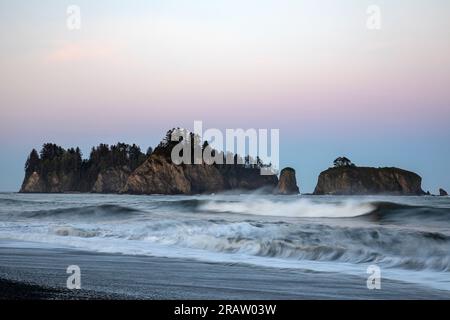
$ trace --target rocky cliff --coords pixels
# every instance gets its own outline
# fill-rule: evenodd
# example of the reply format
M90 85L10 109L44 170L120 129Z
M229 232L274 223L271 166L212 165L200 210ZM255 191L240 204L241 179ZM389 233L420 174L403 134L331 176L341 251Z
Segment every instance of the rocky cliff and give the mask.
M123 189L126 184L128 178L132 171L126 166L120 167L110 168L104 171L99 173L93 187L91 191L94 193L118 193Z
M82 160L80 148L71 148L67 150L54 144L46 143L43 147L40 153L33 149L28 158L25 167L25 175L20 192L25 193L49 193L82 192L113 193L119 192L125 185L129 175L137 167L147 158L147 155L143 154L138 146L120 143L110 146L102 144L95 148L92 148L89 159Z
M277 175L265 176L260 174L260 164L215 164L209 165L204 163L193 165L187 164L175 165L171 159L171 150L178 142L170 141L170 130L166 137L152 153L142 154L139 147L120 143L112 146L102 144L92 149L89 159L82 160L79 148L66 150L53 144L45 144L39 155L34 149L27 160L24 180L20 192L27 193L52 193L75 192L114 193L147 194L191 194L212 193L230 190L253 190L267 188L270 193L278 183ZM201 148L200 144L194 147Z
M166 134L166 138L157 146L151 156L128 177L125 187L121 191L122 193L139 194L192 194L213 193L231 190L254 190L267 188L270 193L279 181L276 175L266 176L260 174L260 169L257 165L245 164L238 164L237 161L232 164L206 164L200 159L194 159L195 155L195 150L202 152L208 145L204 143L202 147L195 137L191 135L184 141L190 146L187 150L191 151L191 163L199 162L199 164L174 164L171 157L173 149L179 143L170 139L171 133L176 129L172 129ZM222 157L224 156L220 152L213 150L213 151Z
M188 165L183 164L179 165L173 164L169 158L156 152L129 176L125 186L120 192L134 194L191 194L212 193L230 190L253 190L267 188L271 191L277 184L278 180L277 175L267 176L260 175L260 170L256 168L246 168L234 165L210 165L206 164Z
M74 192L78 192L77 183L77 179L73 173L66 173L52 172L45 175L41 173L34 171L30 176L24 179L22 186L20 190L21 193L53 193Z
M286 195L299 194L299 188L297 185L295 171L293 168L287 167L282 170L280 174L280 178L276 188L275 187L274 193L277 194Z
M317 185L313 194L320 195L374 195L378 194L395 195L423 195L424 193L421 187L421 177L415 173L397 168L377 168L348 166L338 167L328 169L320 174Z
M34 171L35 172L32 172L30 176L25 178L23 182L22 186L20 190L21 193L42 193L46 191L44 186L43 185L41 178L38 172Z

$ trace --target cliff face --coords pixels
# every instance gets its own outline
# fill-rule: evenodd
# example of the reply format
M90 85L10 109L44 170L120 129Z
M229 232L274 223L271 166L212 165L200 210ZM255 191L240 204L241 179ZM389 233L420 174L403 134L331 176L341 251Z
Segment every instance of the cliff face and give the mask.
M147 156L141 152L139 147L134 144L130 145L120 143L110 146L102 144L97 147L92 148L89 159L83 159L79 148L75 148L65 149L52 143L48 143L43 145L42 149L39 154L34 148L28 158L25 165L25 177L20 192L25 193L49 193L82 192L114 193L120 191L125 185L128 177L134 169L144 162Z
M339 167L328 169L320 174L317 185L313 194L320 195L374 195L378 194L397 195L423 195L424 193L421 187L421 177L415 173L397 168L381 168L359 167Z
M76 187L77 183L76 179L72 173L62 173L52 172L44 176L35 171L29 177L24 179L20 192L23 193L54 193L73 192L78 191Z
M44 187L41 179L39 175L35 170L30 176L25 178L23 182L22 186L20 190L21 193L40 193L45 192L45 188Z
M225 184L225 190L230 190L234 189L243 190L254 190L263 188L270 193L276 186L278 182L278 177L275 175L260 175L260 169L256 168L247 168L240 166L226 165L222 165L217 167L220 173L223 177Z
M173 141L169 138L171 131L166 134L166 138L161 142L148 159L131 174L121 192L133 194L191 194L212 193L230 190L242 189L243 190L254 190L264 188L268 188L271 192L279 180L276 175L268 176L264 176L260 175L260 168L238 164L215 164L209 165L204 163L192 165L188 164L177 165L172 162L171 157L172 150L179 143ZM194 148L201 148L200 144L191 144L191 156L195 156ZM196 140L191 137L192 141ZM194 163L193 157L191 162Z
M226 165L220 166L203 164L193 165L175 165L168 158L161 154L155 153L136 170L130 175L122 192L134 194L189 194L210 193L236 189L253 190L266 187L273 188L276 184L278 180L276 176L261 176L259 169L242 168L234 165Z
M128 168L111 168L103 172L100 172L97 177L93 186L86 189L80 186L80 181L79 177L75 177L73 173L68 173L60 174L53 172L44 177L40 174L34 171L29 177L25 178L19 193L49 193L82 192L107 193L118 193L125 185L130 172Z
M221 165L217 164L175 165L171 159L172 149L179 144L171 140L170 130L164 139L153 152L141 153L139 146L120 143L110 146L102 144L92 149L89 159L82 159L79 148L66 150L54 144L45 144L40 153L33 149L28 158L25 167L25 177L20 192L27 193L51 193L74 192L114 193L147 194L191 194L212 193L235 189L252 190L267 188L270 193L279 181L276 175L268 176L260 175L261 162L253 164L249 156L244 165L240 164ZM189 144L197 150L204 150L196 139L194 144Z
M274 191L275 194L290 195L295 194L299 194L299 188L297 185L296 177L294 168L289 168L289 167L283 169L280 174L280 178L277 186Z
M106 171L99 173L91 192L98 193L117 193L123 189L131 172L128 167L124 166L125 167L107 169Z
M158 156L153 156L146 161L129 176L122 192L136 194L172 194L189 193L190 188L183 171L180 167L174 166Z

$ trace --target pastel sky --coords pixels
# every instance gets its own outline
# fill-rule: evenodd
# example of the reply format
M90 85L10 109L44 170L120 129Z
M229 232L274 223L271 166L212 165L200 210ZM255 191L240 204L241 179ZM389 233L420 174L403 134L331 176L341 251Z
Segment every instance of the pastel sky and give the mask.
M320 172L329 167L336 156L346 155L358 165L395 166L415 171L423 177L424 189L436 192L439 187L450 188L450 1L446 0L304 0L157 0L99 1L0 0L0 191L17 191L22 181L24 161L32 148L39 148L45 142L54 142L66 147L79 145L87 156L92 145L121 141L140 144L143 149L157 144L167 129L177 126L192 128L194 120L202 120L206 128L280 128L280 165L295 167L302 192L312 192ZM368 5L378 5L381 10L382 24L380 30L369 30L366 26ZM78 5L81 10L81 30L68 30L66 23L68 5Z

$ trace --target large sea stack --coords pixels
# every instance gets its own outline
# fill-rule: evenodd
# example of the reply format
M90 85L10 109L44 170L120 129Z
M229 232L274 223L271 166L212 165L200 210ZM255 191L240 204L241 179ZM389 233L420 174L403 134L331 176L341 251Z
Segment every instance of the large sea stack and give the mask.
M34 149L27 160L24 180L20 192L25 193L52 193L75 192L113 193L146 194L190 194L211 193L232 190L253 190L262 189L272 193L278 182L277 175L261 175L260 170L264 165L260 163L253 163L248 156L243 160L240 156L234 155L235 163L227 164L174 164L171 158L172 148L179 143L169 140L174 129L168 132L165 138L154 151L149 151L145 154L141 152L139 147L135 145L120 144L110 146L102 144L92 150L88 159L82 159L79 148L66 150L54 144L45 144L39 155ZM208 146L197 142L193 146L202 150Z
M122 193L139 194L191 194L212 193L233 190L241 190L248 191L260 189L271 192L278 183L278 179L276 175L260 175L260 166L250 164L247 161L241 164L237 162L233 164L208 164L204 163L196 164L182 164L178 165L174 164L171 158L172 150L177 143L169 140L168 137L171 131L166 134L166 139L162 141L148 159L130 175L125 186L121 191ZM194 154L194 148L206 148L206 145L192 145L192 159L191 163L195 163Z
M339 163L333 168L328 169L320 174L317 185L314 192L315 195L425 195L421 187L421 177L415 173L394 167L386 168L358 167L350 163L345 162L343 165Z

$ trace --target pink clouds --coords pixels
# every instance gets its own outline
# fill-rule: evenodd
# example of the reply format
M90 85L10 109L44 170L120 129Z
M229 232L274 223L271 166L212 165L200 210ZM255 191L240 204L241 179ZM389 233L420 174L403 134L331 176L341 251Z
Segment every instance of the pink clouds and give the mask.
M51 62L76 62L88 60L102 59L107 58L111 58L114 54L116 50L112 46L108 45L101 44L75 43L67 43L63 45L50 52L47 57L47 60Z

